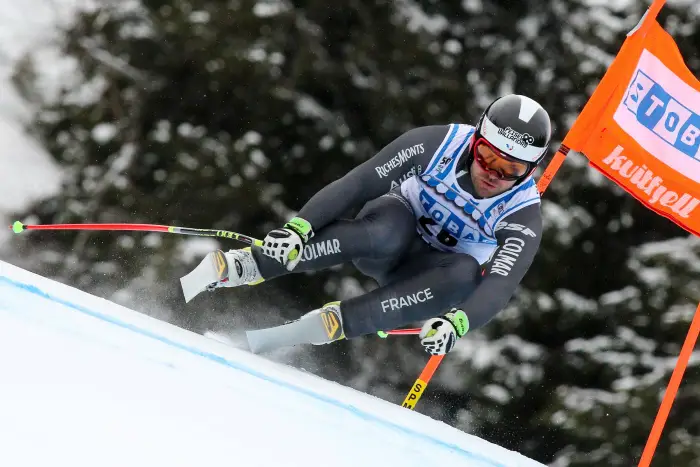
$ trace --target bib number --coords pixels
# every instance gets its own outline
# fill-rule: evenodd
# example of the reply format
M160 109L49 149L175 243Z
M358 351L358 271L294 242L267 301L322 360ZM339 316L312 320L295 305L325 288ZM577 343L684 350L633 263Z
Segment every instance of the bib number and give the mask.
M455 237L450 234L446 229L442 228L436 236L436 239L442 244L448 247L453 247L457 245L458 241ZM419 223L423 229L429 236L435 236L428 226L438 225L437 221L430 217L423 216L419 219Z

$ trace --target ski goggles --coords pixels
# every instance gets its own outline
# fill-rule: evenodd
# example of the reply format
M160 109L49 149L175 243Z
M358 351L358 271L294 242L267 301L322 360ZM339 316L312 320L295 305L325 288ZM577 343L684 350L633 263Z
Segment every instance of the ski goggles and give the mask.
M498 149L482 137L476 141L474 154L476 161L483 170L493 174L499 179L507 181L514 181L519 179L526 175L530 170L530 166L527 162L520 161L509 156Z

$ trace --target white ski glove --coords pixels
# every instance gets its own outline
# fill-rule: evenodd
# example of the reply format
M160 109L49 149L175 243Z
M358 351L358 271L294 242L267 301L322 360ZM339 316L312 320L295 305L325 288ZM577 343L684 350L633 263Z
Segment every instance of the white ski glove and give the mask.
M276 229L269 232L263 241L262 250L263 254L276 260L286 267L287 271L292 271L301 260L304 248L307 242L313 237L314 233L310 223L302 218L296 217L285 224L283 228Z
M458 338L466 334L469 329L469 323L468 318L465 312L459 309L454 308L443 316L430 319L424 323L419 334L421 341L427 352L433 355L444 355L450 351L454 346Z

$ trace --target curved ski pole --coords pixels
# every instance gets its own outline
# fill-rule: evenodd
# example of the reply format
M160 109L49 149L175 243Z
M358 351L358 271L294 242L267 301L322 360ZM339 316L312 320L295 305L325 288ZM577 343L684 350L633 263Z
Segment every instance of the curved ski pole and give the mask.
M399 329L388 331L377 331L377 335L381 338L386 338L390 335L416 335L420 333L421 328L407 328L405 329Z
M398 329L386 332L388 333L386 334L393 335L415 335L419 334L421 329L419 328L409 328L405 329Z
M413 410L421 397L433 375L439 366L445 355L434 356L430 358L426 365L404 400L402 406L407 408ZM378 331L377 333L381 338L385 338L391 335L416 335L420 333L421 328L407 328L405 329L398 329L390 331Z
M413 410L418 402L435 372L439 366L445 355L433 355L426 365L404 400L402 406L411 410Z
M189 228L184 227L149 224L109 223L87 224L50 224L26 225L16 220L11 227L14 233L19 234L26 230L81 230L104 231L139 231L173 233L176 234L197 236L227 238L239 241L246 244L258 246L262 245L262 241L246 235L226 230Z

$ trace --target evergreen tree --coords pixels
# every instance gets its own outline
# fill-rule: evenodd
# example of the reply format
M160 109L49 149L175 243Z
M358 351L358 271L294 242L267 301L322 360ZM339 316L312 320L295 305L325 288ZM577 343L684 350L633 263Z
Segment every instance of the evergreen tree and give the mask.
M40 108L32 129L66 172L62 193L31 207L37 222L143 222L234 230L260 237L289 218L318 190L369 157L401 133L415 126L456 122L473 123L491 99L508 92L524 93L540 101L555 121L555 143L561 140L643 10L644 5L594 5L580 0L439 2L419 0L332 3L319 1L184 0L108 3L81 15L65 33L61 50L74 66L71 82L56 97L44 94L30 54L18 71L16 85ZM481 331L471 332L445 361L417 410L541 461L561 465L631 465L640 453L690 319L689 303L697 303L697 242L668 239L687 236L677 226L649 211L587 166L583 156L571 155L543 198L545 229L538 257L509 307ZM183 305L178 280L214 247L235 248L235 244L157 234L64 232L26 236L15 244L33 269L152 314L160 309L170 320L195 331L276 324L324 302L373 288L374 284L346 265L322 273L289 275L264 285L198 297L195 305ZM399 404L427 358L414 338L382 340L370 337L309 351L320 358L308 369ZM677 402L657 464L686 465L696 454L698 423L691 410L699 402L689 388ZM695 71L700 65L693 52L699 37L688 7L665 8L663 18ZM698 384L691 367L686 388Z

